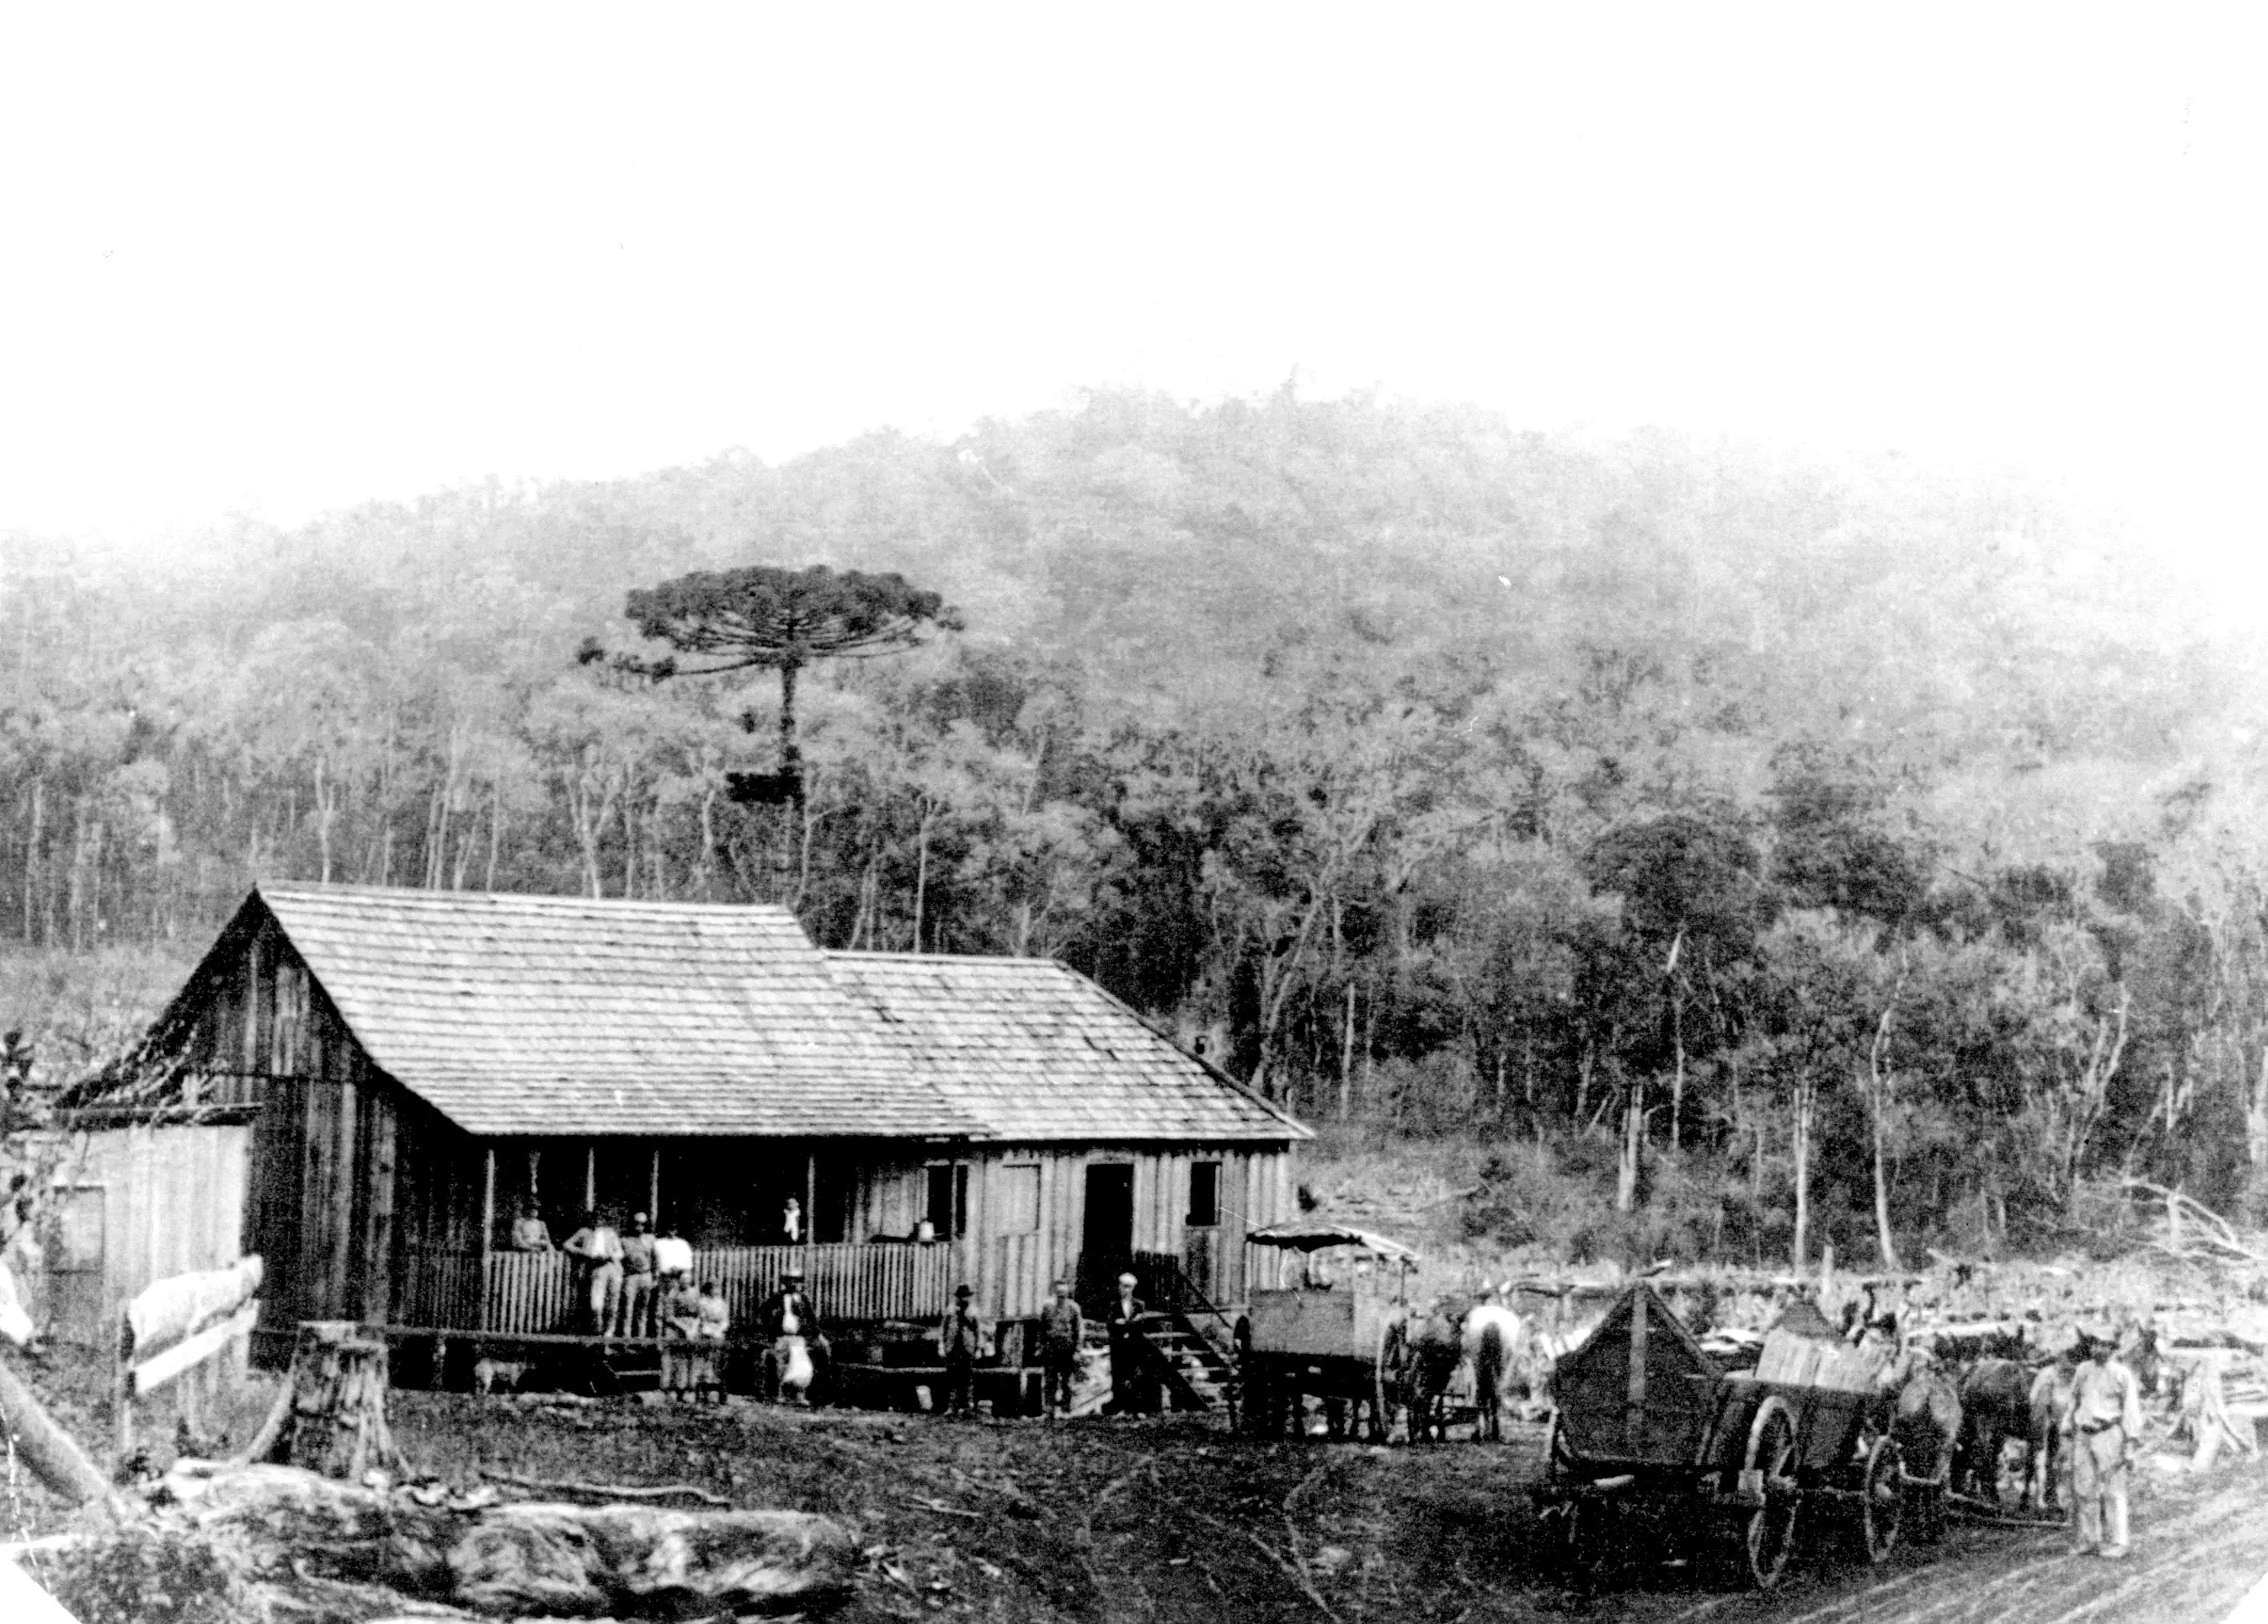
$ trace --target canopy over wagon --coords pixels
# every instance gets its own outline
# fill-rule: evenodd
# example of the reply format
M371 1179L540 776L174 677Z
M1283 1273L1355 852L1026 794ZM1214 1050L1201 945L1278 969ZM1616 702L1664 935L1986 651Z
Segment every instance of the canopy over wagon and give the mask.
M1580 1565L1600 1560L1616 1542L1618 1507L1638 1498L1684 1503L1701 1513L1688 1526L1720 1526L1761 1588L1774 1584L1792 1548L1798 1514L1808 1503L1832 1503L1853 1512L1853 1530L1869 1560L1881 1561L1896 1543L1907 1481L1874 1354L1786 1327L1774 1329L1755 1374L1725 1374L1652 1287L1641 1282L1627 1289L1585 1341L1560 1360L1554 1374L1560 1407L1538 1502L1559 1524L1567 1554Z
M1403 1261L1414 1268L1418 1253L1403 1244L1370 1231L1322 1221L1299 1220L1278 1224L1252 1231L1248 1237L1248 1244L1307 1253L1342 1246L1366 1251L1381 1258Z
M1351 1408L1369 1408L1373 1435L1383 1437L1391 1352L1408 1310L1407 1282L1419 1259L1412 1247L1373 1232L1322 1221L1299 1220L1252 1231L1247 1244L1301 1258L1300 1278L1293 1285L1251 1289L1248 1313L1234 1327L1245 1425L1263 1436L1278 1436L1311 1395L1323 1400L1329 1428L1343 1435Z

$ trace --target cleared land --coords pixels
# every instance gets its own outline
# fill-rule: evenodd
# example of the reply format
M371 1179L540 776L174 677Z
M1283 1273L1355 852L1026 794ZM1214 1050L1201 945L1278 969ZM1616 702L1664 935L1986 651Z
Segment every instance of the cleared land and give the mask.
M1976 1624L2079 1620L2218 1620L2268 1564L2268 1465L2235 1466L2198 1480L2144 1473L2136 1554L2123 1566L2068 1556L2060 1532L1956 1525L1935 1549L1907 1547L1872 1569L1844 1554L1832 1532L1815 1524L1779 1591L1767 1598L1740 1589L1705 1560L1673 1566L1680 1517L1633 1525L1631 1567L1590 1591L1570 1591L1545 1569L1539 1525L1525 1490L1541 1464L1541 1430L1516 1428L1505 1445L1252 1444L1189 1418L1071 1423L968 1422L874 1414L484 1400L460 1395L401 1393L393 1400L397 1436L420 1466L464 1482L484 1466L530 1477L644 1485L692 1483L742 1505L807 1509L855 1519L868 1554L847 1619L1341 1620L1601 1618L1784 1624Z

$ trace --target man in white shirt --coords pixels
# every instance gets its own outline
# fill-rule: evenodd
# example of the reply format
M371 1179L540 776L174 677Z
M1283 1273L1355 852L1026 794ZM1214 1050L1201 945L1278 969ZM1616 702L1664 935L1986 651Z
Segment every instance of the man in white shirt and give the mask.
M2080 1328L2082 1356L2073 1382L2069 1425L2073 1437L2073 1483L2076 1510L2077 1553L2117 1560L2126 1556L2130 1535L2129 1482L2132 1463L2139 1452L2143 1422L2139 1385L2132 1370L2116 1356L2115 1344L2104 1326L2088 1326Z
M622 1299L623 1277L622 1241L618 1231L596 1209L586 1213L584 1224L563 1244L561 1250L577 1258L586 1273L586 1301L593 1334L610 1336Z
M693 1266L693 1251L689 1243L681 1238L674 1225L666 1226L654 1245L654 1263L659 1283L658 1289L666 1293L674 1289L674 1277L689 1277Z

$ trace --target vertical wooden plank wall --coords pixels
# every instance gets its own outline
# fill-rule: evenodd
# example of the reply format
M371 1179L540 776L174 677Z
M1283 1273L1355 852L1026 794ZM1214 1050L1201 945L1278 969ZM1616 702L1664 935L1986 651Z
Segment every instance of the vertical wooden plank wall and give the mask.
M367 1209L361 1233L362 1319L381 1322L390 1316L394 1293L393 1268L396 1252L394 1205L397 1198L398 1113L392 1089L371 1090L368 1101L368 1177L365 1182Z
M107 1348L122 1306L150 1284L174 1275L226 1266L241 1255L241 1224L253 1143L252 1128L240 1123L108 1128L86 1135L57 1171L60 1182L101 1188L105 1194L103 1277L99 1318L85 1325L57 1326L59 1337Z
M1224 1308L1242 1303L1253 1282L1246 1280L1245 1238L1250 1230L1279 1221L1291 1211L1290 1154L1276 1148L1186 1145L1093 1149L1055 1145L1011 1145L969 1150L972 1235L960 1266L976 1290L982 1312L995 1317L1026 1317L1041 1312L1055 1277L1074 1275L1084 1239L1086 1169L1092 1164L1130 1164L1134 1171L1134 1249L1180 1256L1185 1245L1192 1163L1219 1162L1219 1214L1212 1299ZM1005 1167L1035 1164L1040 1169L1040 1225L1036 1233L1012 1236L1005 1231Z
M188 1051L232 1077L219 1091L233 1101L260 1104L248 1191L239 1198L240 1241L269 1260L266 1323L274 1327L304 1317L386 1317L394 1294L393 1260L398 1248L399 1090L371 1066L329 1000L271 920L248 932L234 970L212 977Z

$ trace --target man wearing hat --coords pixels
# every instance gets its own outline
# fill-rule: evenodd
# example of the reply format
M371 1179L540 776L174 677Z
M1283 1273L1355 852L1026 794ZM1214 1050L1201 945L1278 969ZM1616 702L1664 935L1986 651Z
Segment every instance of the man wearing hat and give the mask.
M972 1306L973 1289L965 1282L956 1288L954 1305L947 1313L939 1329L939 1348L946 1365L946 1412L954 1415L974 1415L974 1367L982 1352L983 1326Z
M784 1369L790 1355L783 1339L801 1336L809 1351L823 1355L826 1344L819 1331L817 1317L804 1290L804 1271L799 1266L790 1266L783 1271L780 1288L765 1299L759 1311L759 1323L763 1338L774 1349Z
M1104 1313L1109 1340L1112 1387L1111 1413L1123 1415L1138 1413L1144 1409L1144 1384L1137 1374L1144 1360L1137 1323L1146 1312L1146 1305L1134 1296L1138 1280L1131 1273L1123 1273L1117 1278L1116 1296Z
M2139 1450L2143 1420L2139 1385L2132 1370L2117 1358L2109 1330L2098 1322L2079 1327L2080 1361L2073 1381L2070 1417L2078 1554L2119 1559L2126 1555L2129 1541L2129 1481L2131 1464Z

